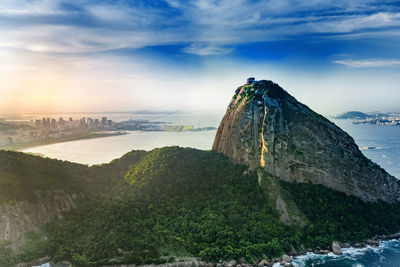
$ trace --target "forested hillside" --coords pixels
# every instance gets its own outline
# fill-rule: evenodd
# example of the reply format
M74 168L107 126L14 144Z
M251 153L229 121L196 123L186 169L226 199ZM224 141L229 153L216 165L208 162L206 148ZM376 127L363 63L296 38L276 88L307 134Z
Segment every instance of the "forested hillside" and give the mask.
M387 234L400 230L400 211L397 205L380 202L364 202L356 197L347 195L319 185L278 182L283 199L287 201L294 201L303 214L307 217L305 225L285 224L280 221L280 214L270 196L274 187L264 184L259 185L256 172L249 172L246 166L236 164L226 157L215 152L175 147L168 147L148 152L133 152L108 165L88 168L79 166L83 170L97 174L109 172L110 177L120 176L126 166L131 166L120 182L112 182L115 186L108 196L87 202L60 219L55 219L44 228L43 232L47 236L47 240L40 238L33 239L21 250L25 253L19 257L25 260L50 255L54 261L67 261L79 266L97 266L102 264L131 263L139 264L171 261L180 256L194 256L209 261L236 259L244 258L247 262L252 263L260 260L266 256L270 258L293 252L317 247L328 248L335 239L344 242L356 242L370 238L377 234Z

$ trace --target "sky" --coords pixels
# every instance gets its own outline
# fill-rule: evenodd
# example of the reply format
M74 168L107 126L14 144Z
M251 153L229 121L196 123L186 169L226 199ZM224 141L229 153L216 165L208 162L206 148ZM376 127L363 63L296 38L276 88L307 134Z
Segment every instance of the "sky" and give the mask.
M86 112L125 111L177 111L224 112L236 88L244 83L247 77L271 80L279 84L300 101L322 114L337 114L348 110L375 111L400 111L400 1L371 0L301 0L297 1L281 0L138 0L134 1L40 0L0 0L0 113Z

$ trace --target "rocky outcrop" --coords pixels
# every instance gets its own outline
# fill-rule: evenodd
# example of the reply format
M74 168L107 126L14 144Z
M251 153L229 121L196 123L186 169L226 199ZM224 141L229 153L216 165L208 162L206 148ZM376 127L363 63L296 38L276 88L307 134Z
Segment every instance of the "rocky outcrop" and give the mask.
M342 250L340 245L338 241L333 241L332 244L331 248L332 248L333 253L336 255L342 255Z
M224 154L243 164L247 164L252 170L260 166L268 172L282 180L290 182L319 184L350 195L354 195L366 201L374 201L381 200L392 203L400 201L400 188L398 180L363 155L354 141L348 134L327 119L313 111L305 105L299 102L279 86L271 81L257 81L250 84L246 84L238 88L219 126L213 145L213 150Z
M68 194L63 190L55 190L53 191L36 191L37 202L32 202L34 203L25 201L9 203L0 205L0 242L8 240L12 242L11 247L14 252L18 251L18 247L24 242L24 234L28 232L37 232L40 227L54 218L63 218L63 212L76 208L78 199L82 196L75 194Z

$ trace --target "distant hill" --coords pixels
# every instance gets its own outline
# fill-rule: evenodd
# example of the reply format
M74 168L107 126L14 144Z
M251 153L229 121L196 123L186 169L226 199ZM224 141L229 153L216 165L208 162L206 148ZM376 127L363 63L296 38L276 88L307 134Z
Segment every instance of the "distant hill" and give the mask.
M348 111L350 112L346 112L340 115L335 116L334 118L339 119L365 119L373 117L373 116L367 114L359 111Z

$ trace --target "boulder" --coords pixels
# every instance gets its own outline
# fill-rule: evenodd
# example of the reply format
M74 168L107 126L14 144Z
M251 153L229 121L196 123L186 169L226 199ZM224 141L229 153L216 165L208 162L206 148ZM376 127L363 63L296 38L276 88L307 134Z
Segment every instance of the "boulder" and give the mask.
M292 257L285 254L282 256L282 259L286 262L291 262L292 261Z
M371 246L379 246L379 241L370 239L369 241L368 239L366 243Z
M273 265L268 261L267 260L263 260L259 262L257 266L260 267L264 267L265 266L269 267Z
M340 246L338 241L333 241L332 244L332 250L335 255L342 255L342 250Z

